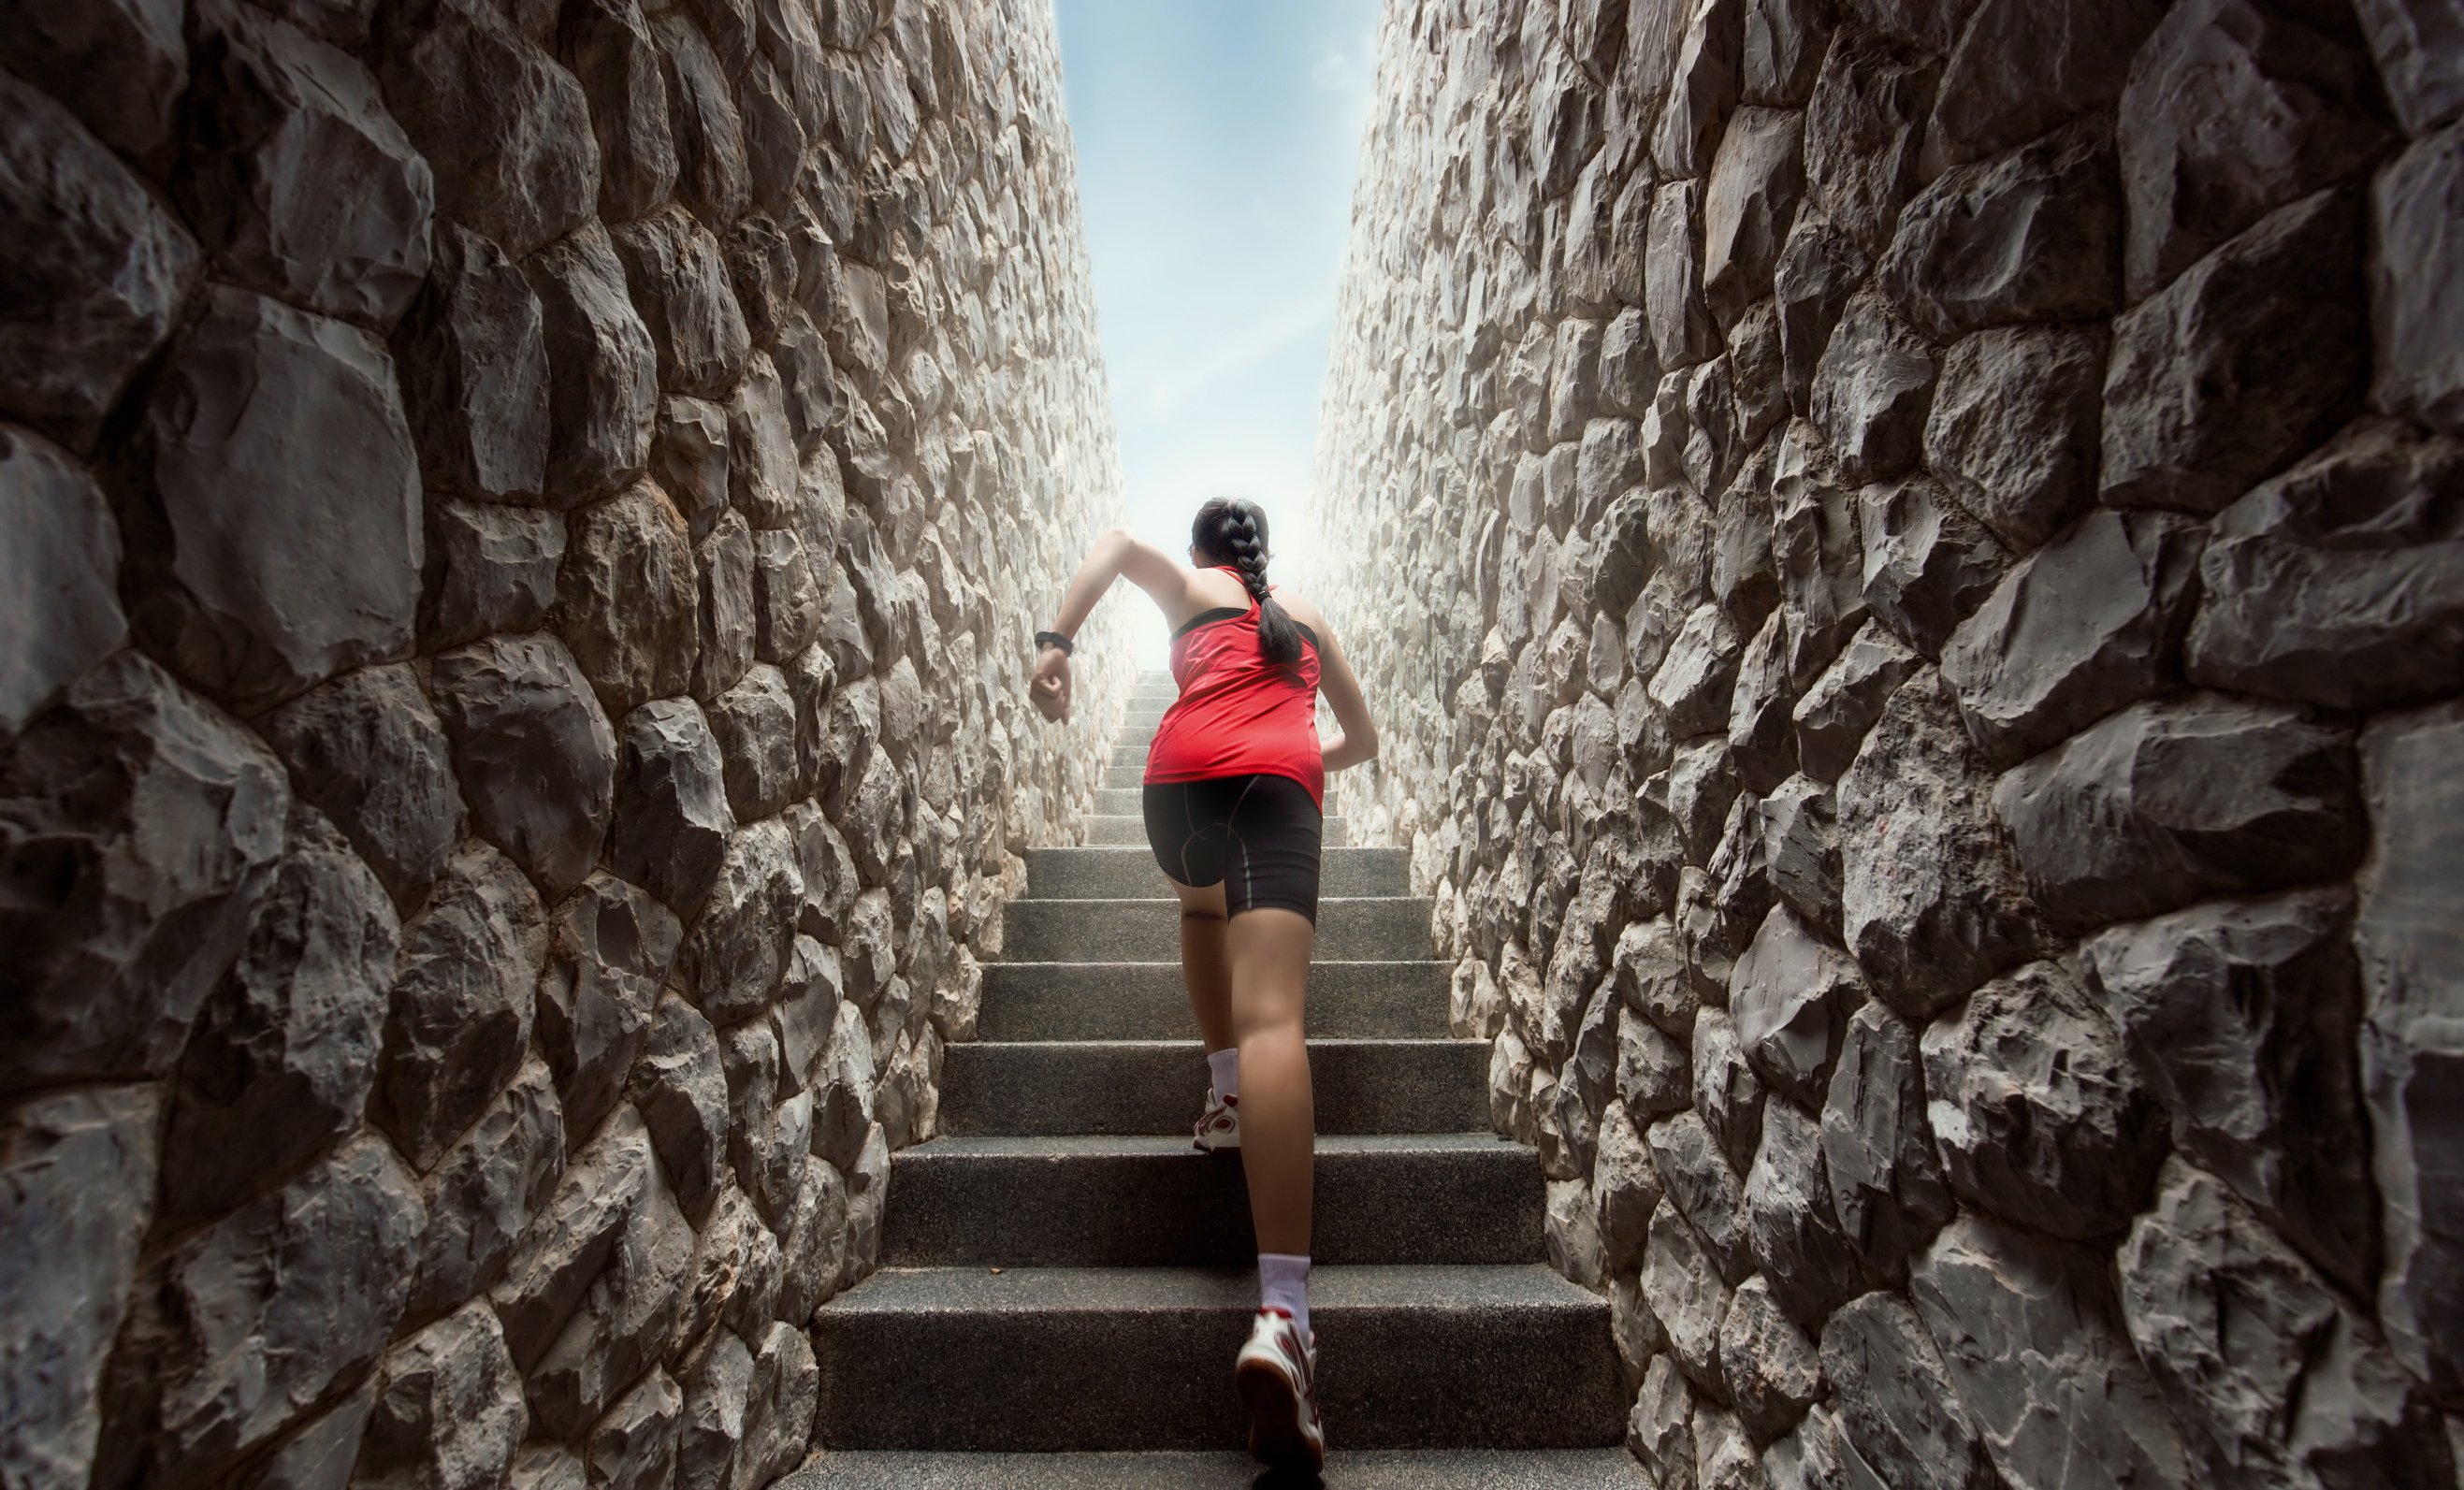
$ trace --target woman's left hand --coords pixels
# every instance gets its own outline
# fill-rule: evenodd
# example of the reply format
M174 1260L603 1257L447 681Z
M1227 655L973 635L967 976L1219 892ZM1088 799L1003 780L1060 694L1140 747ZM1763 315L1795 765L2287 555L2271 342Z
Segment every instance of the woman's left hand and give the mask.
M1072 680L1068 654L1054 646L1042 646L1030 684L1030 696L1033 706L1047 722L1067 722L1070 716L1072 697Z

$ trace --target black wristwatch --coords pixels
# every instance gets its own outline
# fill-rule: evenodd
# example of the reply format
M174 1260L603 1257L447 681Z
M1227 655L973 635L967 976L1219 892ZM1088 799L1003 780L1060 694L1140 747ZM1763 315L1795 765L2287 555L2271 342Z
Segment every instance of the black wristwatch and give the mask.
M1035 633L1034 639L1039 646L1047 646L1056 647L1066 655L1074 653L1074 646L1069 638L1054 631L1044 630Z

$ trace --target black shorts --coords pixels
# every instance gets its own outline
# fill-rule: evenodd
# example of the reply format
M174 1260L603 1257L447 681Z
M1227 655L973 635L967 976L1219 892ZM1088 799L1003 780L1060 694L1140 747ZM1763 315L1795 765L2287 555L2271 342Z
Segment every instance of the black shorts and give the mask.
M1222 883L1228 915L1268 907L1294 910L1314 922L1319 893L1323 820L1319 806L1301 783L1282 776L1253 775L1171 783L1147 783L1143 789L1143 813L1150 844L1164 874L1180 885L1198 887Z

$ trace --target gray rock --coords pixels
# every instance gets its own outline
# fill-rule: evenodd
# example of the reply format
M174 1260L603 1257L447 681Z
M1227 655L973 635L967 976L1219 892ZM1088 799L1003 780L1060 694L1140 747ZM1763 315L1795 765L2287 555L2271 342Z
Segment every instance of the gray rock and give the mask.
M1818 430L1810 421L1792 422L1778 442L1771 480L1774 498L1772 553L1779 571L1783 612L1788 619L1790 681L1800 693L1811 687L1865 619L1859 537L1852 489L1841 485Z
M1790 908L1775 905L1764 918L1750 945L1737 962L1728 1000L1743 1055L1771 1088L1810 1107L1820 1105L1849 1016L1864 999L1863 982L1853 960L1825 941Z
M683 1490L735 1490L756 1366L752 1351L734 1331L720 1330L685 1379L686 1412L679 1428L675 1483Z
M639 1115L628 1106L619 1107L612 1119L573 1156L541 1212L524 1234L503 1279L490 1290L517 1365L535 1364L563 1328L617 1247L620 1235L658 1183L649 1135Z
M1851 1017L1821 1116L1821 1145L1834 1211L1846 1242L1876 1276L1900 1278L1909 1258L1954 1212L1926 1120L1926 1098L1916 1030L1879 1004L1867 1003Z
M1719 1398L1727 1392L1720 1373L1719 1331L1731 1299L1716 1261L1672 1203L1664 1202L1654 1212L1640 1282L1643 1297L1665 1335L1675 1360L1694 1386Z
M1897 1490L1992 1490L1996 1483L1993 1466L1975 1422L1955 1392L1942 1356L1910 1305L1892 1294L1878 1291L1862 1297L1834 1312L1822 1330L1819 1352L1823 1371L1835 1391L1839 1422L1851 1449L1880 1479Z
M1802 104L1813 92L1834 25L1825 9L1812 0L1750 0L1744 22L1743 96L1748 103L1791 106Z
M1796 765L1792 713L1794 698L1789 676L1785 617L1775 609L1745 649L1731 699L1728 726L1729 756L1749 791L1768 792L1788 777Z
M272 16L231 0L198 0L193 26L192 84L184 103L186 148L173 191L220 274L318 313L370 321L388 322L407 308L428 272L434 192L428 164L385 109L373 77L355 57Z
M594 222L542 250L524 266L541 308L543 334L550 372L550 434L546 480L553 504L567 507L622 484L645 470L658 411L657 348L627 296L623 269L607 232Z
M77 450L91 448L120 392L170 331L175 315L201 273L199 251L185 228L159 205L142 183L65 109L13 76L0 77L0 216L18 226L0 274L0 408Z
M161 146L171 127L189 66L181 8L159 0L117 0L104 4L86 4L72 0L22 0L11 9L12 57L20 74L66 104L101 142L132 157L143 157Z
M774 665L758 663L737 683L711 703L708 717L719 747L728 800L737 821L750 822L774 816L805 787L798 755L796 711L783 675Z
M727 509L731 457L725 409L710 401L680 396L666 399L651 457L651 473L687 519L696 544L711 536Z
M382 666L349 673L297 698L263 720L265 733L286 760L298 797L330 818L405 911L415 909L443 868L463 825L463 811L442 726L408 666Z
M2372 322L2375 336L2373 404L2381 409L2455 433L2464 432L2464 362L2453 346L2457 207L2464 199L2464 131L2452 126L2416 143L2378 177L2372 195L2373 234L2377 249L2370 274Z
M88 672L0 758L0 860L11 893L0 910L0 944L11 949L9 999L0 1009L0 1089L166 1074L177 1061L199 1005L240 948L257 894L281 848L290 797L282 766L260 743L133 650L122 650Z
M1665 1348L1665 1340L1641 1293L1639 1277L1630 1274L1613 1279L1610 1285L1611 1330L1625 1379L1630 1386L1639 1386L1644 1379L1655 1357Z
M682 939L681 926L674 915L642 890L601 870L550 913L547 967L538 985L536 1042L554 1073L568 1126L577 1139L592 1131L622 1096L627 1077L649 1037L654 1004Z
M1871 613L1925 657L1937 656L1954 628L1988 596L2001 576L2008 559L1994 537L1952 500L1942 485L1923 475L1863 489L1857 498L1864 564L1864 596Z
M1815 198L1829 218L1871 257L1879 257L1891 242L1899 213L1916 188L1921 137L1934 100L1939 66L1885 36L1852 28L1836 39L1822 66L1806 113L1807 171Z
M2027 954L2036 941L2032 907L1993 816L1988 778L1943 683L1931 673L1918 673L1892 695L1837 788L1843 864L1842 918L1845 945L1859 958L1873 996L1911 1019L1926 1019Z
M1626 1441L1629 1451L1646 1468L1661 1490L1697 1490L1691 1427L1694 1398L1670 1355L1663 1353L1652 1358L1629 1418Z
M612 230L611 237L637 309L658 353L660 384L672 392L720 398L743 373L753 346L743 314L735 297L717 239L680 208L671 206Z
M1972 1416L2005 1482L2016 1490L2099 1486L2178 1486L2191 1483L2172 1421L2121 1326L2102 1256L1970 1214L1947 1227L1911 1265L1911 1295L1941 1350L1959 1401Z
M1740 789L1725 738L1712 737L1679 750L1672 758L1666 783L1667 803L1685 860L1694 863L1706 862L1715 852Z
M1674 181L1661 187L1654 198L1646 259L1646 305L1659 362L1663 369L1683 368L1704 361L1719 352L1718 333L1703 296L1703 269L1695 222L1701 214L1704 185L1698 180Z
M1768 1281L1757 1276L1737 1287L1721 1331L1722 1372L1733 1394L1739 1419L1758 1442L1768 1443L1789 1432L1826 1390L1815 1342L1787 1318L1772 1299Z
M730 509L720 516L695 555L700 575L699 625L702 647L694 668L692 692L707 703L740 680L754 662L758 633L754 599L756 549L742 515Z
M589 1484L584 1459L573 1450L563 1445L534 1441L524 1446L518 1454L508 1482L516 1490L588 1490Z
M707 1019L683 999L671 997L660 1001L651 1022L649 1042L629 1080L630 1094L645 1122L670 1186L689 1221L705 1220L725 1172L729 1137L728 1082L721 1065L718 1041Z
M0 622L10 641L0 655L0 734L12 735L77 678L121 645L128 626L116 591L121 555L119 533L101 492L84 470L48 442L22 430L0 425L0 522L12 537L0 565Z
M769 1296L750 1302L776 1302L778 1266L767 1257L758 1255L757 1238L769 1235L744 1193L732 1183L720 1187L709 1216L697 1234L677 1335L689 1356L715 1324L743 1310L747 1304L737 1296L749 1289Z
M1597 1151L1592 1171L1592 1193L1595 1202L1597 1233L1609 1271L1621 1274L1635 1270L1642 1260L1650 1217L1664 1194L1664 1186L1624 1102L1612 1102L1599 1119Z
M2246 0L2194 0L2169 10L2132 62L2122 102L2119 158L2129 203L2127 274L2133 301L2151 296L2203 255L2278 208L2359 172L2388 141L2376 105L2372 75L2351 19L2321 7Z
M794 1218L779 1250L784 1253L774 1314L788 1321L803 1321L840 1287L847 1266L848 1188L839 1170L824 1162L810 1166ZM758 1243L769 1235L765 1230L755 1238Z
M786 968L803 889L792 836L778 819L740 827L733 838L700 919L685 939L683 964L693 981L694 1001L717 1023L733 1023L759 1013L770 1001Z
M2063 128L2005 155L1946 171L1909 204L1901 216L1896 237L1879 271L1880 282L1908 318L1929 335L1945 341L1992 324L2103 318L2121 308L2120 262L2123 217L2109 136L2101 119Z
M309 1159L358 1126L372 1083L400 935L399 924L381 886L330 824L310 809L294 808L285 853L256 907L240 953L202 1006L170 1088L171 1108L163 1153L162 1212L173 1224L215 1216Z
M1780 1101L1767 1105L1759 1148L1747 1178L1744 1195L1749 1244L1779 1307L1805 1327L1815 1329L1833 1307L1860 1291L1866 1278L1837 1218L1829 1186L1818 1121L1790 1102Z
M1888 1490L1888 1486L1848 1441L1837 1415L1827 1403L1815 1405L1793 1431L1766 1448L1764 1464L1772 1490Z
M2184 1430L2189 1459L2209 1477L2262 1484L2397 1485L2440 1483L2453 1474L2449 1450L2434 1412L2390 1353L2366 1317L2350 1308L2217 1180L2178 1160L2167 1167L2155 1210L2137 1220L2118 1258L2123 1315L2141 1360L2146 1362L2158 1394Z
M731 453L730 475L731 499L755 529L791 528L803 517L799 499L801 481L793 434L786 413L781 383L767 354L757 352L728 405Z
M2123 1032L2132 1060L2170 1113L2175 1144L2232 1186L2319 1265L2350 1288L2365 1289L2374 1273L2375 1207L2367 1181L2365 1127L2351 1053L2358 1038L2360 988L2346 934L2349 902L2342 892L2317 891L2253 901L2217 902L2102 932L2082 949L2092 985Z
M1802 776L1793 776L1758 803L1766 862L1772 889L1782 903L1829 938L1838 938L1841 871L1836 807L1829 789Z
M1720 606L1705 603L1689 616L1647 687L1650 699L1661 711L1672 737L1683 738L1725 729L1730 711L1731 691L1745 646Z
M1665 101L1653 138L1652 160L1664 176L1698 177L1710 163L1710 150L1733 111L1741 80L1743 0L1693 0L1683 8L1686 22L1680 33ZM1544 193L1571 183L1543 183Z
M2349 710L2374 709L2422 700L2445 690L2464 668L2464 449L2453 440L2417 438L2399 425L2372 421L2354 426L2327 447L2226 509L2213 524L2200 568L2204 596L2189 635L2185 663L2192 681L2231 690Z
M2394 110L2409 135L2421 136L2453 117L2464 105L2464 74L2455 64L2457 43L2464 38L2464 14L2452 0L2358 0L2355 8Z
M177 1242L153 1262L134 1294L106 1388L106 1411L95 1475L113 1482L139 1476L151 1485L190 1486L210 1483L376 1363L405 1304L423 1223L422 1204L413 1181L381 1137L363 1135L284 1186Z
M2160 913L2211 894L2255 891L2340 877L2360 856L2362 831L2349 736L2279 706L2206 694L2137 704L2006 774L1994 789L1994 808L2048 917L2075 925Z
M637 480L614 496L572 515L572 537L560 576L557 624L607 711L620 714L656 697L681 693L688 688L698 643L697 585L686 524L654 484Z
M2012 569L1983 604L1954 632L1943 651L1943 675L1955 691L1970 734L1990 757L2006 764L2043 751L2113 711L2145 698L2163 688L2195 597L2194 574L2202 536L2194 526L2172 515L2101 510Z
M2328 190L2281 208L2205 258L2117 321L2105 383L2101 494L2107 504L2214 513L2337 427L2358 406L2370 354L2361 301L2359 205L2350 191ZM2303 349L2299 358L2279 355L2288 346Z
M2456 831L2454 759L2464 741L2464 710L2453 703L2383 717L2362 738L2368 803L2380 838L2354 932L2363 969L2365 1018L2361 1045L2364 1088L2372 1122L2372 1168L2381 1196L2385 1265L2377 1292L2378 1317L2400 1362L2450 1399L2464 1389L2464 1344L2453 1325L2464 1316L2464 1220L2459 1216L2458 1153L2453 1142L2464 1047L2455 1027L2453 970L2459 964L2453 893L2464 856Z
M248 709L269 705L345 669L407 655L412 645L423 557L420 475L387 354L369 334L235 289L216 288L168 354L146 397L135 458L150 497L128 513L128 586L136 627L179 669Z
M807 559L803 537L793 529L756 533L756 652L761 659L787 667L817 640L825 614L821 583Z
M1617 1089L1629 1108L1645 1122L1686 1107L1691 1102L1690 1062L1687 1046L1673 1039L1629 1004L1617 1027Z
M607 860L616 872L644 885L682 916L697 914L721 868L736 823L727 802L719 747L700 706L687 698L655 700L626 716Z
M253 1490L344 1490L349 1484L368 1419L375 1404L376 1382L373 1377L296 1432L253 1470L241 1470L236 1482Z
M679 165L678 186L684 199L704 220L716 225L732 224L746 209L750 195L749 166L729 75L699 30L683 14L669 14L652 21L652 30L662 49L669 110Z
M586 97L575 77L554 63L537 44L501 19L495 8L443 0L409 0L381 32L379 74L388 104L434 171L437 204L444 214L496 241L517 258L583 224L598 193L600 164Z
M1772 272L1791 230L1805 182L1801 114L1750 106L1740 111L1725 126L1702 203L1705 242L1702 271L1708 305L1723 325L1733 325L1747 307L1770 291Z
M1705 1244L1709 1255L1727 1282L1739 1282L1751 1271L1752 1260L1748 1249L1743 1184L1702 1117L1694 1112L1683 1112L1652 1125L1643 1135L1666 1194Z
M642 216L668 199L678 170L662 72L662 56L635 0L581 0L563 9L556 35L557 57L582 84L602 166L597 200L602 216L611 221L628 221Z
M1931 54L1949 52L1975 0L1845 0L1843 11L1856 21Z
M418 636L423 647L430 650L462 645L495 632L534 630L545 620L556 598L559 572L567 540L565 522L556 514L433 498L427 505L427 555Z
M1590 1190L1581 1178L1551 1178L1547 1184L1543 1226L1543 1256L1549 1266L1576 1284L1601 1293L1607 1290L1608 1282L1603 1241L1597 1228L1597 1215Z
M0 1392L11 1406L0 1430L0 1474L33 1490L81 1488L96 1454L101 1418L98 1395L107 1357L124 1314L152 1210L161 1097L153 1086L84 1087L38 1095L0 1112L0 1306L17 1326L0 1348Z
M1765 1096L1761 1079L1744 1059L1732 1019L1724 1008L1705 1008L1695 1019L1691 1047L1695 1114L1708 1128L1733 1169L1749 1166L1759 1144L1761 1116Z
M502 1482L528 1424L516 1373L495 1316L484 1303L473 1303L394 1346L379 1366L375 1398L351 1482L383 1490L476 1490Z
M407 1312L415 1318L443 1313L492 1285L533 1221L542 1212L563 1169L568 1128L547 1066L535 1059L525 1063L500 1096L436 1165L426 1186L428 1221Z
M671 1353L687 1296L694 1237L670 1194L653 1179L616 1238L605 1271L593 1282L562 1332L527 1374L526 1385L533 1421L546 1435L578 1438L646 1368Z
M1811 394L1817 364L1851 296L1862 277L1868 261L1864 251L1811 205L1801 207L1773 268L1774 303L1777 311L1785 386L1791 406L1800 417L1811 409Z
M511 854L552 894L578 886L597 861L611 819L616 752L613 732L571 653L554 637L534 635L495 638L439 656L432 663L431 688L453 746L455 767L478 831Z
M1926 176L2028 142L2072 118L2109 105L2122 91L2132 55L2165 12L2159 0L1981 0L1947 59L1925 142L1922 164Z
M1703 1490L1763 1490L1768 1483L1759 1456L1738 1415L1714 1406L1705 1405L1697 1408L1692 1425L1696 1457L1696 1483Z
M533 500L544 490L549 435L549 366L541 307L527 279L498 246L455 224L438 231L432 274L395 335L394 347L406 407L418 442L424 478L430 488L500 500Z
M2092 331L2070 327L1992 327L1958 340L1945 354L1923 440L1926 464L1959 502L2009 543L2025 549L2045 541L2088 504L2095 491L2105 358L2102 337Z
M614 1404L590 1429L585 1440L589 1490L660 1490L671 1483L677 1450L678 1434L686 1404L683 1391L666 1370L654 1366L643 1379Z
M2155 1101L2126 1056L2122 1036L2073 976L2057 963L2036 961L1985 986L1955 1015L1929 1026L1922 1040L1928 1118L1949 1184L1962 1197L2057 1238L2085 1238L2114 1233L2140 1206L2167 1146Z
M1870 290L1852 296L1816 366L1812 388L1810 415L1829 440L1842 476L1854 485L1881 481L1904 472L1918 461L1938 369L1933 350L1895 313L1882 294Z
M1922 663L1912 649L1878 623L1865 622L1836 658L1799 695L1792 712L1801 769L1814 780L1835 782L1851 764L1861 742L1903 680Z

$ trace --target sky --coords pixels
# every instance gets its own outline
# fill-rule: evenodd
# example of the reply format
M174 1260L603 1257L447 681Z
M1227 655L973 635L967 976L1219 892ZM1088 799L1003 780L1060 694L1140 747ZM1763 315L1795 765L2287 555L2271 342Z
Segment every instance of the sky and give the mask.
M1197 506L1212 494L1245 495L1265 507L1272 544L1308 534L1307 495L1357 157L1373 97L1378 0L1055 0L1066 99L1126 492L1127 522L1141 537L1180 554ZM1139 631L1151 665L1163 658L1160 622Z

